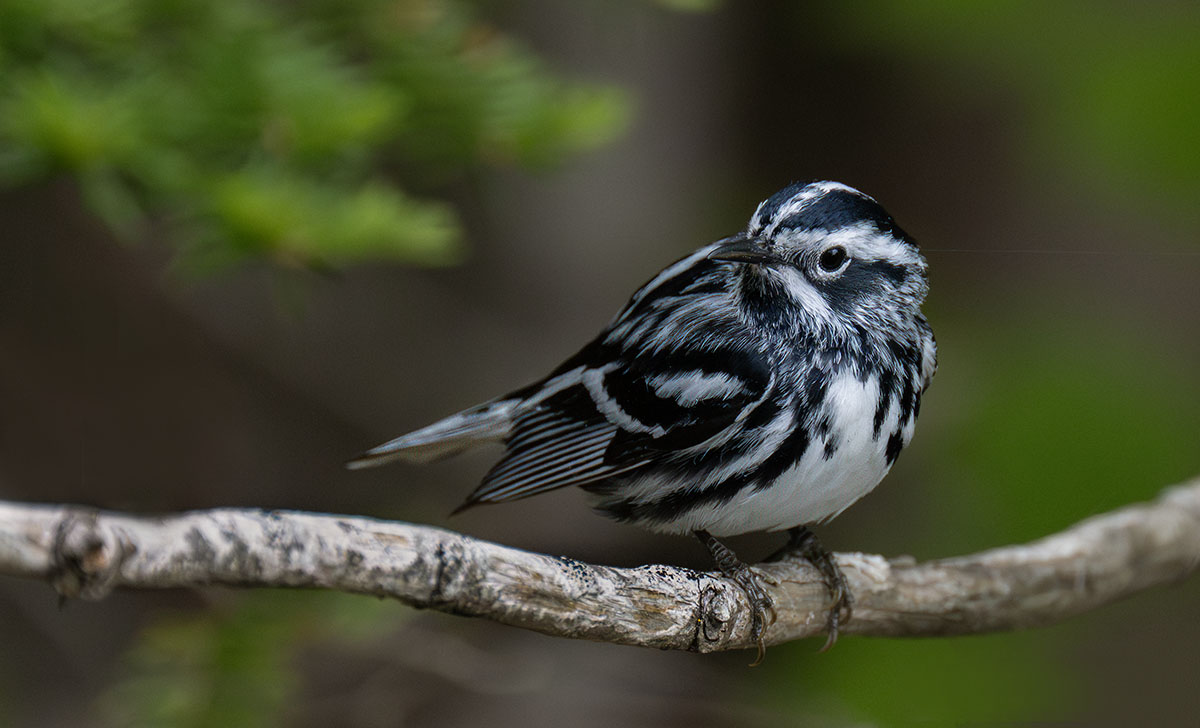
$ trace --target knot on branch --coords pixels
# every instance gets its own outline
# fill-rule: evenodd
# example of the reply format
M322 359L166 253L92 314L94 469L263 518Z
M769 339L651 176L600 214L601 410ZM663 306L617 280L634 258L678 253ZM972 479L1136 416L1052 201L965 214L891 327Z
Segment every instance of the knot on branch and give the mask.
M63 600L77 597L92 600L98 600L108 595L115 586L121 565L132 545L124 543L113 529L104 527L97 511L68 513L62 518L55 532L52 550L52 562L51 583Z
M733 593L737 586L717 578L701 579L699 594L698 612L696 620L696 632L690 651L701 652L716 651L729 648L723 645L733 637L736 618L739 614L750 614L750 609L739 609L738 597Z

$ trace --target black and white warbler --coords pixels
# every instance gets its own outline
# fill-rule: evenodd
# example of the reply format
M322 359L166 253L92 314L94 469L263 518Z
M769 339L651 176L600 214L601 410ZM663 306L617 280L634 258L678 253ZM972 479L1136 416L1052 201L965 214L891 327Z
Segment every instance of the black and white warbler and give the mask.
M790 530L787 551L803 556L820 569L832 593L826 649L836 640L839 621L848 618L852 598L833 559L805 527L834 517L877 485L911 438L922 395L936 368L936 349L931 329L919 308L927 292L926 264L914 243L874 199L841 183L795 183L760 203L743 233L713 243L674 263L643 285L598 337L541 381L376 447L349 464L357 468L398 460L427 462L487 441L504 442L507 451L460 508L521 498L571 485L589 492L599 513L661 532L696 535L706 544L720 569L745 589L754 610L753 630L761 656L771 602L755 573L716 538L755 531Z

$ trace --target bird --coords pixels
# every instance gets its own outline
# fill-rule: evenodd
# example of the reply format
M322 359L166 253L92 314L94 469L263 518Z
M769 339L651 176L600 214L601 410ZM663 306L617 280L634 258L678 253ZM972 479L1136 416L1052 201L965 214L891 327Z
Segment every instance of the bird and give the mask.
M762 583L766 577L741 560L719 539L753 531L787 531L789 541L772 558L799 556L816 566L831 594L823 651L831 648L852 611L853 596L837 563L808 527L830 520L877 486L911 440L922 397L937 367L937 349L932 330L920 308L928 291L926 263L916 244L874 198L840 182L793 182L757 205L744 231L705 246L667 266L637 290L601 333L541 380L370 449L346 465L356 469L397 461L427 463L484 443L503 443L504 453L455 513L478 505L511 501L574 485L587 493L597 513L661 533L694 535L706 546L719 570L744 590L752 610L751 632L761 663L765 650L764 633L774 619L773 603Z

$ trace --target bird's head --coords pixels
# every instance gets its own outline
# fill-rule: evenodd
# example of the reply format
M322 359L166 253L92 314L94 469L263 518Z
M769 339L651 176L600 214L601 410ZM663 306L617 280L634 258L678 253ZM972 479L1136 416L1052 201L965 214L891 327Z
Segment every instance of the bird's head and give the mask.
M719 242L709 254L709 259L742 265L748 291L789 308L798 307L818 322L837 327L856 324L868 326L893 325L918 313L927 291L926 264L915 243L894 222L891 216L873 198L838 182L795 183L760 203L745 232Z

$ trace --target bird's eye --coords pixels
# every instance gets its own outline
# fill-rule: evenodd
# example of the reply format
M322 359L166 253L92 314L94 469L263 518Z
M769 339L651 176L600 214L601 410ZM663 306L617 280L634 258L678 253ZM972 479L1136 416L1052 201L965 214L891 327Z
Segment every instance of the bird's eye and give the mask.
M842 246L834 246L823 251L819 259L819 264L821 268L827 272L833 272L839 269L845 261L847 257L847 251Z

